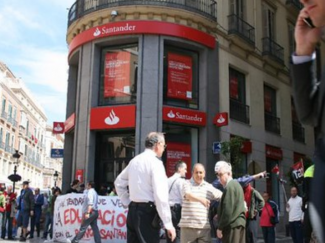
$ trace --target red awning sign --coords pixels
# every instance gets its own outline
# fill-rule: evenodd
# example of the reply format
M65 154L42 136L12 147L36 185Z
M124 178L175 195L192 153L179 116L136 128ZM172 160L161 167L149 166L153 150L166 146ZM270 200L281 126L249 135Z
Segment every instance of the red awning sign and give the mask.
M205 126L206 124L206 113L204 112L192 110L178 108L165 106L163 108L163 120L177 123L190 124L190 125Z

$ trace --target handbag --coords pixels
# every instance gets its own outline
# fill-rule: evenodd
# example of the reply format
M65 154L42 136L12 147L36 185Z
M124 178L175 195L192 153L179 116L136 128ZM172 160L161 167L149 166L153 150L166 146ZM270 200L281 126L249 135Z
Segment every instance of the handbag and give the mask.
M275 216L270 216L270 214L267 206L266 205L266 209L270 218L270 222L273 226L274 225L278 223L278 221Z

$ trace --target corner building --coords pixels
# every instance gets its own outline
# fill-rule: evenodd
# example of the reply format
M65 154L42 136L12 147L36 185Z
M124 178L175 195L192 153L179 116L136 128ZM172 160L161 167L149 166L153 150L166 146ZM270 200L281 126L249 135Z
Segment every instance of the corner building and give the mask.
M69 10L67 40L69 47L69 63L68 96L63 175L63 184L64 190L77 175L86 180L94 180L97 185L104 183L112 185L116 177L134 156L143 150L145 137L150 131L160 131L166 133L167 148L163 158L168 175L173 174L173 165L178 159L186 160L190 172L193 164L199 161L206 165L211 181L215 176L213 170L217 157L211 151L213 141L218 140L218 130L213 124L213 118L218 111L219 95L218 47L216 36L216 28L217 4L209 0L164 1L158 0L142 1L97 1L78 0Z

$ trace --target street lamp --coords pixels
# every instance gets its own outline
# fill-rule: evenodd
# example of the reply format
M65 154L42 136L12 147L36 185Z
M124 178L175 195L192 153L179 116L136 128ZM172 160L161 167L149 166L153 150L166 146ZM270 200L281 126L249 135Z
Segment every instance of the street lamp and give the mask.
M13 157L14 158L17 160L13 162L14 164L14 174L9 175L8 178L10 180L13 182L13 194L15 191L15 182L17 182L21 180L21 176L15 173L17 173L17 167L19 163L19 159L21 155L20 155L18 150L15 150L15 154L14 152Z
M53 173L54 181L54 185L56 188L56 183L58 179L59 174L58 173L56 170L54 174Z

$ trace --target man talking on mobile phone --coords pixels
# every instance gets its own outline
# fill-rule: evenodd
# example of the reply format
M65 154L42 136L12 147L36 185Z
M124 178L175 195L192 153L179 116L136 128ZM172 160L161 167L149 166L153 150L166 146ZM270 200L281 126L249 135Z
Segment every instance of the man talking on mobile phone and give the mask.
M291 74L294 100L299 119L303 124L315 127L315 150L314 155L315 169L314 180L311 186L311 200L309 206L310 217L312 221L315 232L320 242L325 242L325 194L321 192L325 183L325 111L324 113L325 105L325 77L322 77L321 80L317 80L314 66L316 57L315 53L315 49L321 38L325 23L325 0L300 0L304 6L299 15L296 22L295 31L296 50L292 57Z

